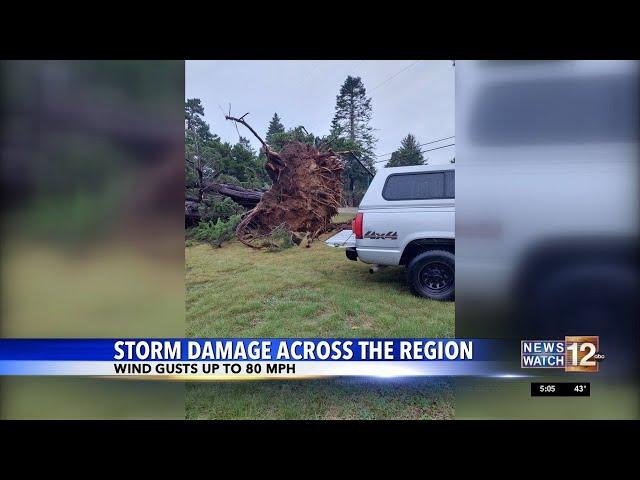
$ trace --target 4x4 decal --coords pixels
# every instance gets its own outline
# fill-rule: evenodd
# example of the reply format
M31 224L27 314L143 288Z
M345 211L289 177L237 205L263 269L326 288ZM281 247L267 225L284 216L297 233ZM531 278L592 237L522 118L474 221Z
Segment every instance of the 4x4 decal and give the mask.
M392 231L385 233L378 233L374 231L368 231L364 234L364 238L373 239L380 239L384 240L386 239L397 240L398 236L397 232L392 232Z

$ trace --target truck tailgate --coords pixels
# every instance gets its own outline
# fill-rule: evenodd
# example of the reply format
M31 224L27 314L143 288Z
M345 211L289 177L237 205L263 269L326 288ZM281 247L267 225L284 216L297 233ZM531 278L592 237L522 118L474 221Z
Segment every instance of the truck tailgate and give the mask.
M340 248L355 247L355 237L352 230L344 230L324 241L328 246Z

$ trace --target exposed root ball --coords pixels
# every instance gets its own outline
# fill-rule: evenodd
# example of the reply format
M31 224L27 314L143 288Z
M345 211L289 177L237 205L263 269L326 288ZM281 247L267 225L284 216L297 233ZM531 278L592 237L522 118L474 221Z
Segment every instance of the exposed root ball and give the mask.
M279 154L266 147L267 162L265 167L273 182L272 188L264 193L258 205L246 215L236 229L236 236L243 243L254 248L259 248L268 245L267 238L276 227L280 226L289 231L292 241L299 244L306 235L308 245L321 234L332 228L332 218L337 212L341 202L342 182L341 177L344 166L339 155L331 150L322 153L313 146L299 142L288 143Z

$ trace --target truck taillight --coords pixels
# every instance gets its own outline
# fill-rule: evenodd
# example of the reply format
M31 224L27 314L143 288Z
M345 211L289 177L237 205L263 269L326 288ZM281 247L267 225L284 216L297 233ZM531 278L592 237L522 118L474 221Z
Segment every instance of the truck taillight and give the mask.
M352 229L355 235L356 240L357 239L362 239L363 237L363 212L358 212L354 220L352 222Z

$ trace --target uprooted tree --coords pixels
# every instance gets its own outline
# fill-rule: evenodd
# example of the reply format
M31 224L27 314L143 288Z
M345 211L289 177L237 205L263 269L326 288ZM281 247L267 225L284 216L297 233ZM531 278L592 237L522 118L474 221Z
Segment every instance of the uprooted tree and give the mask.
M347 152L334 152L330 147L323 151L322 145L318 147L296 141L285 144L281 151L276 152L266 143L244 119L247 115L237 118L226 114L225 119L244 125L260 141L267 159L265 168L273 183L272 187L261 195L260 200L255 207L247 213L237 227L236 236L242 243L253 248L269 247L275 230L285 232L291 242L299 244L306 238L307 247L320 235L339 226L331 222L341 204L342 196L342 174L344 166L341 156Z

